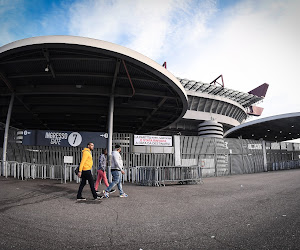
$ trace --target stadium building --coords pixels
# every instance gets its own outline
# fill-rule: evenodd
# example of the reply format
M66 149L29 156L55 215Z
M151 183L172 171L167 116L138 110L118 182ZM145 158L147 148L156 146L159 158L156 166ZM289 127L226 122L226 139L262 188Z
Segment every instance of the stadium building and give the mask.
M255 105L263 101L268 88L266 83L246 93L224 87L222 75L210 83L204 83L175 77L166 68L143 55L127 48L114 44L89 38L66 36L46 36L24 39L0 47L0 111L2 163L2 175L7 161L23 163L64 166L63 157L71 154L76 155L71 163L78 164L80 157L80 150L88 140L95 140L95 144L99 149L107 147L109 155L115 142L123 145L125 164L129 168L137 166L199 166L205 163L209 169L206 173L223 174L234 172L228 157L238 146L233 143L231 149L223 136L228 137L256 140L264 139L264 143L252 141L246 144L247 150L241 151L242 156L247 151L248 159L257 154L256 169L262 171L267 169L267 157L268 143L276 143L276 150L280 141L299 137L299 127L294 123L299 121L299 113L253 123L248 127L245 122L248 116L260 116L263 109ZM146 140L162 144L141 145L134 139L142 134ZM277 138L264 135L276 125L280 131ZM297 146L292 145L293 155L286 158L293 161L298 157ZM195 151L197 156L186 156L185 150ZM289 128L283 125L282 119L291 123ZM244 169L235 173L252 172ZM164 136L168 136L165 141L159 141ZM244 156L237 163L244 161ZM203 150L207 152L202 158ZM256 149L256 154L250 151Z

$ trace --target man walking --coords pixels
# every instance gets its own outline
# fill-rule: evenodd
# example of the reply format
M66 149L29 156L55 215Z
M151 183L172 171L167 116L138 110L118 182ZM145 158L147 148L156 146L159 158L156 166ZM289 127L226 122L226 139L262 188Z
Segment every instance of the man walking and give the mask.
M121 150L121 146L119 145L115 145L115 149L112 153L111 160L111 169L112 179L113 179L109 186L109 187L106 188L104 192L104 196L107 198L109 198L109 194L114 186L117 185L120 193L120 197L128 197L128 196L122 189L122 174L124 175L125 173L123 169L123 163L122 158L120 154Z
M90 186L91 191L95 200L100 200L104 197L98 196L95 190L94 185L93 177L91 171L93 165L92 152L94 148L94 144L90 141L87 145L87 148L84 148L82 155L82 159L79 167L79 171L78 175L79 179L81 176L81 182L78 191L77 196L77 200L79 201L86 200L86 199L82 197L82 193L83 189L86 184L86 181L88 181Z

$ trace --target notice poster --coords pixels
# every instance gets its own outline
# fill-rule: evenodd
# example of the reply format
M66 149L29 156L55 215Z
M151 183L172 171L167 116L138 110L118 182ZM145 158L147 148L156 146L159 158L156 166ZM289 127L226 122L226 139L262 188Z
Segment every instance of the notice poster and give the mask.
M262 150L262 145L260 144L248 144L248 149L253 150Z
M134 135L134 145L139 146L156 146L171 147L172 145L172 136L162 136L144 135Z

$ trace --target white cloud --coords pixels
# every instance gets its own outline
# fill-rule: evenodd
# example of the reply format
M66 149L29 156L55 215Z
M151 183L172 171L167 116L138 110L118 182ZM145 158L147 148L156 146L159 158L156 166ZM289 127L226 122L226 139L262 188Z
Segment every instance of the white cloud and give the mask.
M161 64L167 60L168 69L176 76L201 81L210 82L222 73L225 81L225 87L247 92L265 82L270 84L265 101L262 105L265 109L262 117L298 111L300 104L297 91L299 87L298 74L300 50L300 31L297 26L300 22L300 18L297 12L300 8L300 2L296 0L281 1L277 0L267 0L261 1L249 0L237 2L234 6L228 6L224 9L218 11L216 1L184 1L176 0L154 1L121 0L109 1L91 1L78 2L71 7L70 33L77 35L91 37L116 43L133 49L155 60Z
M169 57L167 53L174 54L183 49L185 45L188 46L191 41L195 41L206 35L206 28L204 24L207 18L211 13L215 6L214 1L190 1L192 2L177 0L143 0L145 1L130 0L126 1L118 0L112 2L91 0L83 3L79 2L75 3L70 9L71 19L69 28L70 32L77 35L90 37L117 43L135 50L155 60L162 60L162 58ZM188 35L189 39L185 39Z
M283 3L280 1L262 1L258 6L257 1L241 2L233 8L229 9L220 16L221 22L216 23L210 33L208 38L196 41L199 45L191 46L178 55L170 58L170 70L174 72L179 72L179 76L207 82L209 82L219 75L223 73L225 83L225 87L247 92L261 84L267 82L270 86L265 101L260 105L265 108L263 116L267 116L279 114L299 111L300 104L299 93L295 90L300 90L298 78L298 74L300 50L299 44L300 40L300 30L296 27L300 22L300 18L297 12L300 8L300 1L287 1ZM215 18L219 18L217 12Z

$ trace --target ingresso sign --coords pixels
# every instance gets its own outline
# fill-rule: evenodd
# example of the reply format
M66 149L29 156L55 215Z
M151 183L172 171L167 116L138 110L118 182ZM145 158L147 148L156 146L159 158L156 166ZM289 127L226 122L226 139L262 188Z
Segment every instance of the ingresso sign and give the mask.
M172 145L172 136L162 136L144 135L134 135L134 145L138 146L141 145L146 146L144 145L160 146L171 147Z
M96 148L107 148L107 142L108 134L103 132L83 132L61 131L37 130L23 130L23 140L22 145L30 145L35 146L33 145L47 146L76 147L86 147L88 142L93 142Z

